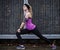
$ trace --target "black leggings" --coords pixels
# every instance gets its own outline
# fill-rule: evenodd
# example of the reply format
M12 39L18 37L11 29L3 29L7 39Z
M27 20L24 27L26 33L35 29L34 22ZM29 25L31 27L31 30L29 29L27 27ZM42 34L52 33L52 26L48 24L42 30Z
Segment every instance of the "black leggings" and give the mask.
M29 30L25 29L21 30L21 32L20 33L16 32L16 35L18 39L18 43L21 44L23 44L22 39L20 35L23 34L27 33L31 33L31 32L38 36L40 38L44 40L49 44L51 44L51 41L46 38L43 36L41 34L37 28L37 27L33 30Z

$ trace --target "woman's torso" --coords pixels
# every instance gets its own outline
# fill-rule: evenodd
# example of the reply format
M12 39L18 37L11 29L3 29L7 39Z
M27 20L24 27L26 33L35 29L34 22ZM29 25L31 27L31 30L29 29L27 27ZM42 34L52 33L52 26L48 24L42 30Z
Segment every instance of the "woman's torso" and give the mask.
M32 18L27 15L28 14L30 13L28 12L29 13L24 13L25 21L25 27L24 25L25 29L32 30L36 27L36 25L32 23Z
M29 19L24 18L27 19L25 21L25 25L26 29L31 30L33 30L36 26L36 25L32 23L32 18L27 18Z

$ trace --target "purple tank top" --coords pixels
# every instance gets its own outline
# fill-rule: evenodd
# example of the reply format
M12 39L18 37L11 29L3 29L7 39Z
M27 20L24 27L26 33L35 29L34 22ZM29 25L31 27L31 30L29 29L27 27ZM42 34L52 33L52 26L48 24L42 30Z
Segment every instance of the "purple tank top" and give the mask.
M29 19L26 19L25 23L26 29L31 30L32 30L37 26L32 23L32 18L27 18Z

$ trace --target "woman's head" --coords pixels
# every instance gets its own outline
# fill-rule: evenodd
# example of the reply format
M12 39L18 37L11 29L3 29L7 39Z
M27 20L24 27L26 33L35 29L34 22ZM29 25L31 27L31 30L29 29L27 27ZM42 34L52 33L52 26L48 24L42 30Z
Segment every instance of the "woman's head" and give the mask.
M32 13L32 7L29 5L28 4L24 4L23 7L23 11Z
M23 7L24 12L25 11L29 11L30 10L30 6L28 4L24 4Z

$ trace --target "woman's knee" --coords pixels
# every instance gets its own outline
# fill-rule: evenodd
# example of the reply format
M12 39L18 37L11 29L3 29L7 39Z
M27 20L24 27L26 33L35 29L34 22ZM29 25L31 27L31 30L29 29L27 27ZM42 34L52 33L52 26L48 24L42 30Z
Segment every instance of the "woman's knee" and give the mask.
M20 35L20 33L18 32L16 32L16 35Z

